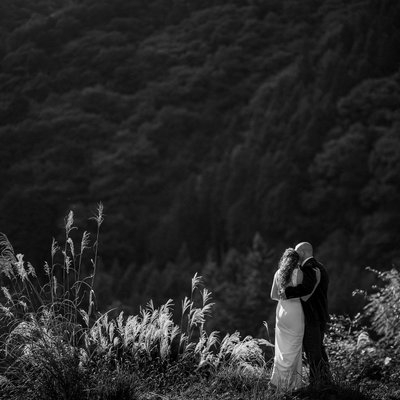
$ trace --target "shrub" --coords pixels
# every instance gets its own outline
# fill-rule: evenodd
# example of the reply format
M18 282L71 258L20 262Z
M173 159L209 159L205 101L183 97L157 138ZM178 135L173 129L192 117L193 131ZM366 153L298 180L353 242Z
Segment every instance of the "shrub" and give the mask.
M368 319L372 329L381 337L381 342L386 346L390 345L397 346L400 344L400 273L396 268L386 271L381 272L370 268L366 268L374 273L383 283L382 287L374 286L377 292L366 295L367 303L364 309L364 313L361 317Z
M400 377L399 349L400 327L399 321L400 279L399 272L396 268L389 271L380 272L370 269L383 282L383 286L372 286L376 290L371 294L358 290L353 294L364 294L366 301L363 311L354 318L342 316L332 316L329 333L326 339L332 369L335 379L343 384L356 384L365 392L376 393L376 398L385 398L381 395L386 391L388 397ZM386 384L387 389L383 389Z

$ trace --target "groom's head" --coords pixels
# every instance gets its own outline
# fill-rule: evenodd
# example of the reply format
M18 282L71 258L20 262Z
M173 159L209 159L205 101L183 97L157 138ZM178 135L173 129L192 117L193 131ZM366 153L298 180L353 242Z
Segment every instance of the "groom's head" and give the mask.
M308 242L302 242L298 244L297 244L295 248L295 249L298 253L300 257L300 261L302 262L308 258L311 257L313 257L313 249L312 245Z

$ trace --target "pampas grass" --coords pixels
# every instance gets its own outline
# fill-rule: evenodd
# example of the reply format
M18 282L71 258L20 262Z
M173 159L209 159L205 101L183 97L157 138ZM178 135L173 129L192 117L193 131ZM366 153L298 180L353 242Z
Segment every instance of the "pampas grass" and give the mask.
M93 219L96 225L94 237L84 230L78 241L73 240L71 233L77 229L74 225L74 214L70 211L65 219L65 235L63 244L52 241L50 263L45 262L42 270L38 271L20 254L16 254L6 235L0 233L0 354L0 398L9 400L26 399L63 399L134 400L162 398L187 399L267 399L312 398L317 394L307 389L294 397L291 393L272 390L268 385L273 360L265 355L265 349L273 349L273 345L266 339L258 339L248 336L242 338L239 332L228 334L221 338L218 331L208 332L206 326L214 305L211 292L204 287L202 277L196 273L192 278L189 293L179 304L180 312L179 324L173 320L175 303L170 299L158 307L150 300L137 315L129 315L112 309L102 313L97 310L94 286L98 263L100 229L104 219L104 207L100 204ZM345 398L363 398L356 389L334 381L332 387L324 388L326 396L339 395ZM268 325L264 323L267 339L269 335Z
M93 239L86 230L76 244L70 234L77 229L74 223L74 215L71 210L66 217L64 243L60 245L54 238L51 245L51 263L45 262L40 274L21 254L16 254L6 235L0 233L0 275L1 279L0 320L3 327L1 332L0 349L4 362L1 366L0 379L4 394L10 399L26 398L57 399L86 399L136 398L138 390L164 390L174 384L174 389L186 387L187 382L228 371L234 377L241 375L251 379L265 375L265 361L257 339L249 337L241 339L238 331L221 339L218 332L207 333L205 326L213 308L212 293L203 287L202 277L196 273L191 281L190 296L183 299L179 326L173 319L174 304L171 299L157 308L151 300L137 315L126 315L121 311L116 318L110 318L111 310L101 314L96 308L96 295L94 289L98 258L100 229L104 219L104 205L99 204L95 215L91 219L96 223L96 232Z
M82 236L80 249L77 249L70 235L76 229L72 210L65 219L65 243L62 248L54 238L51 247L51 264L45 263L40 275L29 262L25 262L22 254L15 254L12 246L5 234L0 234L1 255L0 260L1 295L0 302L0 322L2 326L0 341L0 350L5 361L1 372L8 383L9 397L40 398L82 398L84 391L83 379L77 379L86 373L81 367L82 345L87 332L89 322L86 317L91 315L94 304L94 299L91 281L95 269L96 261L92 262L92 270L84 263L85 254L90 248L90 236L86 231ZM97 243L100 226L97 222ZM83 276L84 269L88 273Z

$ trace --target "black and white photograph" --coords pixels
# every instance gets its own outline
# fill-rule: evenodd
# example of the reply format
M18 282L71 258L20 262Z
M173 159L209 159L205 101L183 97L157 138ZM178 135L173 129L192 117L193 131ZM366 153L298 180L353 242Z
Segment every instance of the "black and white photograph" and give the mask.
M400 2L396 0L0 0L0 400L400 400Z

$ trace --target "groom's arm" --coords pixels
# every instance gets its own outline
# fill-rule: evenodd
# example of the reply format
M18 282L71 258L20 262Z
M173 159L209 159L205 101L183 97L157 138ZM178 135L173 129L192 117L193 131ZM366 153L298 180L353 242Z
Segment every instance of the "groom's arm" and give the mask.
M312 267L307 267L303 269L303 282L295 287L287 287L285 290L285 295L287 299L301 297L308 295L312 292L317 281L317 278L315 272Z

